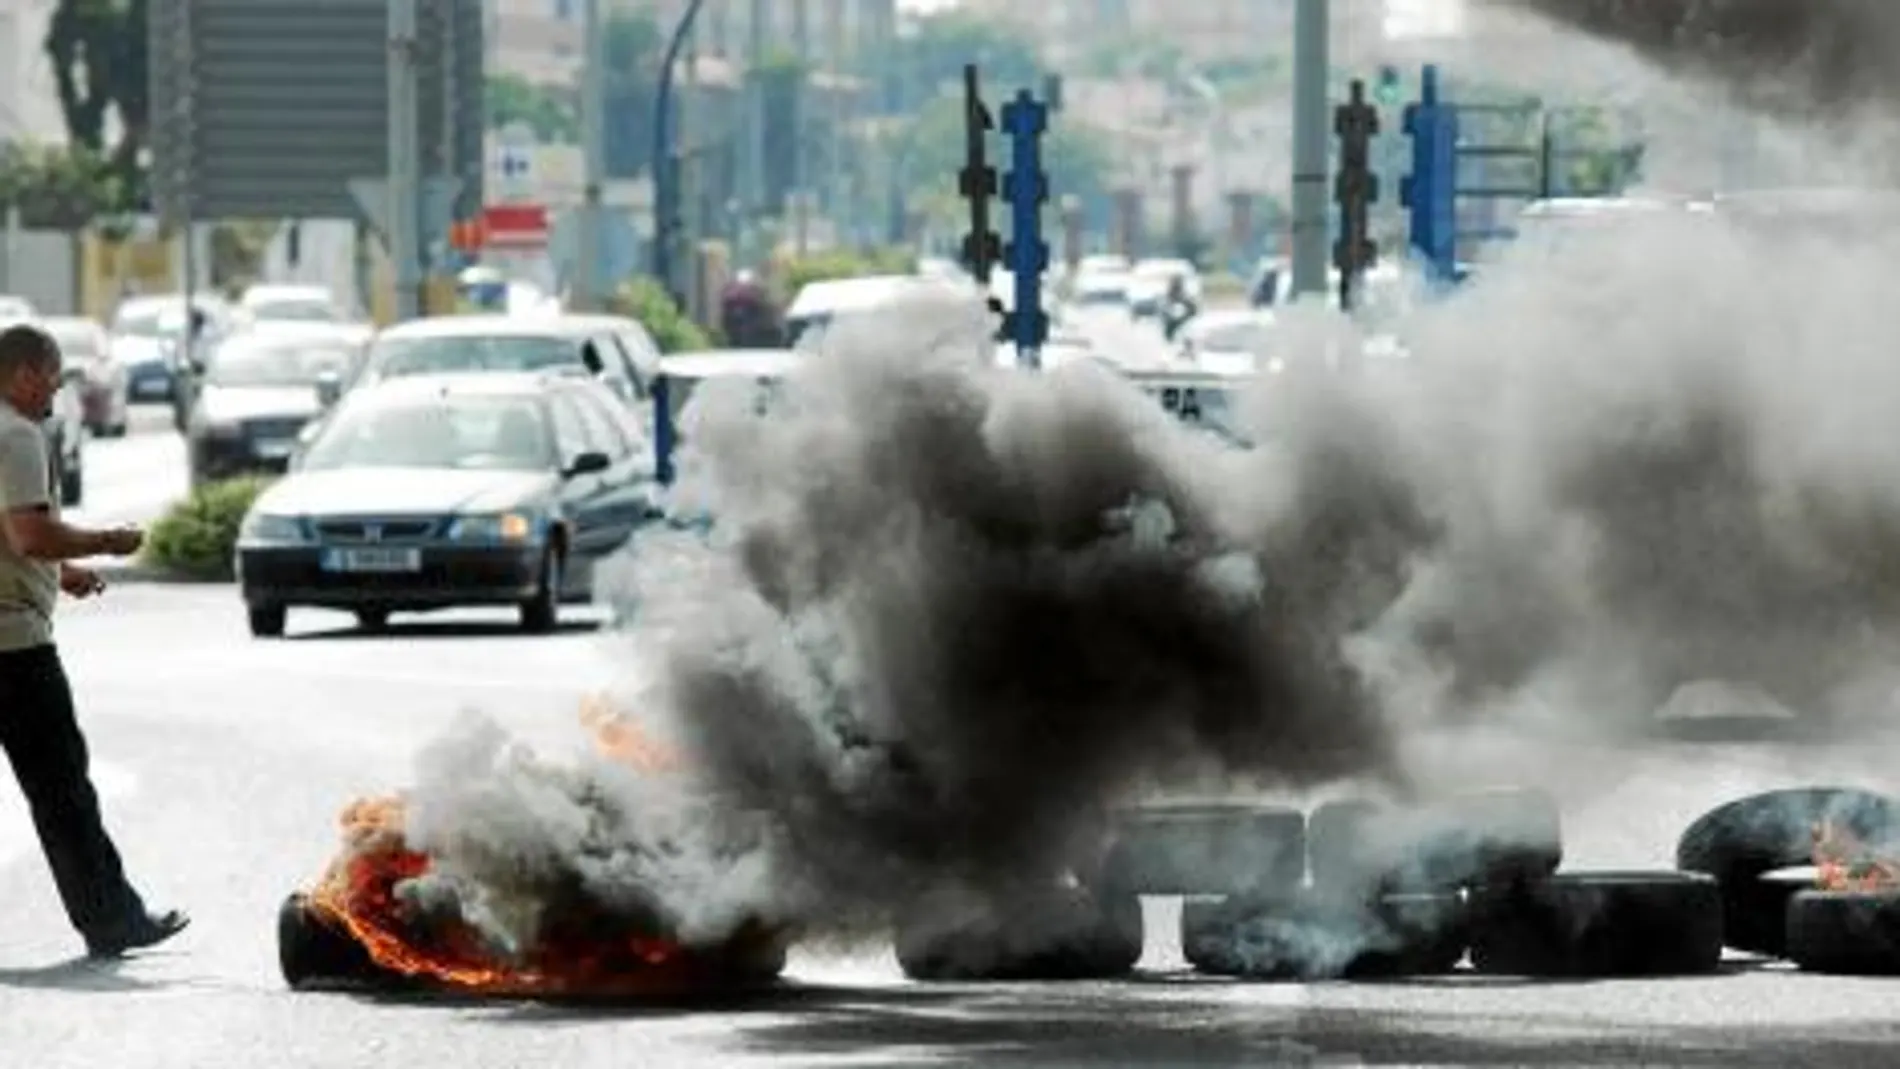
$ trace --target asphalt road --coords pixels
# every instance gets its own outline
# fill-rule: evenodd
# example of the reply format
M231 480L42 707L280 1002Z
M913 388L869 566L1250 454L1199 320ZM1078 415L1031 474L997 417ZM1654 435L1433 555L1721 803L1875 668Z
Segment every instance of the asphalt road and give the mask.
M172 427L170 407L165 405L135 405L131 407L127 436L115 439L90 439L82 446L85 478L84 494L78 507L66 510L69 520L87 525L147 524L188 491L188 477L183 439Z
M335 816L345 800L407 783L414 753L471 705L535 740L570 732L579 698L619 670L605 638L581 626L547 639L519 636L508 613L419 618L383 636L358 635L341 615L294 613L288 641L249 640L231 588L127 584L66 614L61 627L110 816L136 878L156 903L193 909L198 923L172 946L112 967L80 964L12 788L0 786L0 1066L198 1069L209 1066L787 1066L1694 1065L1891 1065L1896 984L1809 976L1739 964L1724 976L1671 981L1541 984L1472 978L1386 985L1235 984L1183 974L1166 903L1152 903L1147 974L1131 982L927 987L904 984L884 948L795 958L791 991L748 1004L696 1009L384 1001L286 991L276 971L271 921L283 894L310 881L335 845ZM1535 782L1564 797L1572 865L1657 865L1668 858L1677 829L1705 807L1752 788L1813 782L1889 783L1884 747L1795 752L1733 747L1673 747L1635 752L1462 741L1431 763L1440 775L1463 782Z

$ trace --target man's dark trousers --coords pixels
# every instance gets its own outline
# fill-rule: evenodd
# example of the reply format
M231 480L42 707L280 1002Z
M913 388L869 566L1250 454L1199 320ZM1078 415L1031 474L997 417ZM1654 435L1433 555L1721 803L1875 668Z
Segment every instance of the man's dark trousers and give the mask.
M73 926L89 939L108 937L144 914L144 904L124 876L120 855L104 827L96 793L90 781L88 749L77 723L71 689L55 646L45 645L18 651L0 651L0 740L27 802L60 895Z

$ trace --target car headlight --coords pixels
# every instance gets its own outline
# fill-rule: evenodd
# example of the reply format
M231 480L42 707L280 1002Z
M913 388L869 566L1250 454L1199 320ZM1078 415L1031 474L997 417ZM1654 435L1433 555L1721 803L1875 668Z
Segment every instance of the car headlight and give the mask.
M240 541L259 543L301 543L308 540L305 525L301 518L253 511L246 516L240 527Z
M514 511L505 513L462 516L454 521L450 528L450 537L456 540L480 542L526 542L538 537L543 526L537 517L529 513Z

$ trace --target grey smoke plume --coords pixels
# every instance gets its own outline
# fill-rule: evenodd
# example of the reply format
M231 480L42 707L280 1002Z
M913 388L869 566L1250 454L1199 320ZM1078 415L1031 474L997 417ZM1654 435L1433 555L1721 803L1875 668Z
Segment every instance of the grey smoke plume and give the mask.
M848 934L945 883L989 887L1054 876L1080 856L1098 812L1155 782L1210 773L1296 788L1358 777L1427 778L1413 732L1449 722L1509 726L1546 720L1608 733L1640 726L1677 685L1709 677L1755 681L1810 718L1865 711L1853 697L1900 652L1900 362L1894 356L1896 234L1848 214L1835 230L1682 213L1517 245L1460 294L1403 314L1410 361L1324 367L1323 352L1354 348L1354 330L1311 308L1287 314L1278 353L1287 369L1257 382L1247 411L1258 448L1244 453L1176 424L1111 371L1087 363L1031 376L992 367L981 321L965 303L921 299L846 326L789 383L768 417L740 386L705 385L690 406L678 509L715 516L711 530L642 535L629 563L626 709L681 755L681 772L655 778L591 757L565 770L522 756L486 728L456 736L429 757L412 803L412 834L505 932L529 932L547 881L565 873L603 899L658 900L689 932L716 933L747 914Z
M1867 105L1890 114L1900 99L1900 73L1890 60L1900 46L1900 6L1882 0L1480 0L1485 4L1523 9L1599 37L1628 44L1644 56L1674 70L1719 79L1734 88L1742 99L1779 111L1811 114L1843 105Z

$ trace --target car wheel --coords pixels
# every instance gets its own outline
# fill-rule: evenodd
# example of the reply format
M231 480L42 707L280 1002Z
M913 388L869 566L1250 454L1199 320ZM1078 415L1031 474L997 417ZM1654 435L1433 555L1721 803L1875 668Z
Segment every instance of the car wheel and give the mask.
M382 608L366 608L355 611L355 617L361 630L373 632L380 632L386 630L389 624L390 616L389 610Z
M281 605L253 605L248 607L248 620L250 632L254 637L265 638L281 637L285 632L287 620L287 609Z
M562 564L560 551L551 545L543 554L540 581L535 595L520 606L521 626L528 632L542 634L554 631L558 624Z

